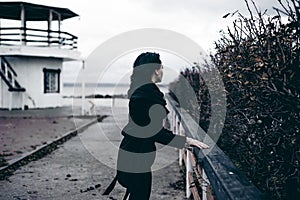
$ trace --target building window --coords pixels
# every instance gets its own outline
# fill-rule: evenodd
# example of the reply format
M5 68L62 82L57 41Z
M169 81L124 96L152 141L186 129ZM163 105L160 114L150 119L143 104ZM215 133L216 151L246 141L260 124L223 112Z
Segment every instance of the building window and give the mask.
M59 93L60 91L60 74L61 70L59 69L48 69L44 68L43 70L44 74L44 93Z

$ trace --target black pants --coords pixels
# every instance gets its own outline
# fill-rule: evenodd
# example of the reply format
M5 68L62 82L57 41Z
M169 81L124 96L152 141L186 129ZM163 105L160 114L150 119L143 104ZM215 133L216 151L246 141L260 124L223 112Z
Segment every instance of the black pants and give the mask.
M151 192L152 180L152 174L151 172L143 173L134 173L120 172L119 170L118 175L118 181L123 187L127 188L127 189L129 193L129 200L149 200Z

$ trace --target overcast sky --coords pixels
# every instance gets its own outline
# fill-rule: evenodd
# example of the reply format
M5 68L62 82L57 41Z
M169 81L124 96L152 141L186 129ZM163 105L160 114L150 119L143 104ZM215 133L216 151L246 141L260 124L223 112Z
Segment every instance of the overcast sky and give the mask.
M99 45L112 37L127 31L143 28L159 28L171 30L183 34L196 42L207 52L212 51L214 46L213 44L220 36L219 30L227 28L233 18L221 18L227 13L238 10L247 15L246 5L244 0L153 0L58 0L28 0L27 2L68 8L81 16L63 21L62 30L69 32L79 37L78 45L84 59ZM183 61L179 62L175 56L162 52L162 57L165 63L177 70L188 64ZM138 54L131 54L124 58L122 62L115 61L116 65L122 65L122 69L116 70L120 74L124 73L129 71L134 58ZM276 0L257 0L258 7L262 10L272 10L272 6L279 7ZM78 68L68 66L63 70L66 72L64 76L66 81L72 80Z

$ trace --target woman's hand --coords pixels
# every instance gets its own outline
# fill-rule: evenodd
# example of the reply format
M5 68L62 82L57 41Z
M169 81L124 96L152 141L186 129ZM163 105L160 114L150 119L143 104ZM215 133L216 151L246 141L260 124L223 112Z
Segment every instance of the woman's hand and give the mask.
M186 141L188 145L192 145L197 147L201 149L206 149L210 147L206 144L194 139L188 137L187 136Z

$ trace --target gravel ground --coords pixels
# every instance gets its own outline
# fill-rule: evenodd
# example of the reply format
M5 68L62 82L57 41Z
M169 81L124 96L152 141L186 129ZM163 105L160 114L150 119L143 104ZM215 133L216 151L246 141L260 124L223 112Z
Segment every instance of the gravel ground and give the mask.
M40 159L32 162L20 168L11 176L6 180L0 181L0 199L62 199L122 199L126 190L118 184L109 197L105 197L101 195L105 188L110 182L114 176L115 172L114 168L117 148L121 139L120 130L127 120L127 108L118 108L109 113L108 108L99 109L99 113L110 114L103 122L95 124L91 126L83 132L64 143L57 149L51 153ZM184 199L184 191L175 187L183 183L179 167L176 161L177 157L177 152L174 148L168 147L163 147L158 153L157 159L154 166L152 194L150 199L171 199L180 200ZM72 128L72 124L66 118L55 116L60 118L42 119L20 119L16 126L7 124L13 124L7 121L0 124L6 124L9 128L7 132L14 132L17 134L23 131L18 124L35 124L50 132L52 131L56 133L62 131ZM11 137L10 142L22 143L17 141L26 141L38 143L42 141L37 136L41 131L33 126L32 129L27 128L29 139L20 139ZM17 148L7 150L10 152L15 152ZM78 123L83 123L85 119L80 119ZM20 149L25 146L30 150L27 145L20 145ZM10 139L4 139L0 142L4 141L8 142ZM52 139L54 135L50 134ZM6 137L10 137L8 133ZM54 119L57 123L53 122Z
M0 123L0 154L7 160L14 159L20 157L24 153L29 152L44 144L57 138L61 136L65 133L72 130L76 129L76 126L74 120L76 120L76 124L80 126L92 119L76 119L69 117L57 117L39 118L15 117L13 118L1 118Z

